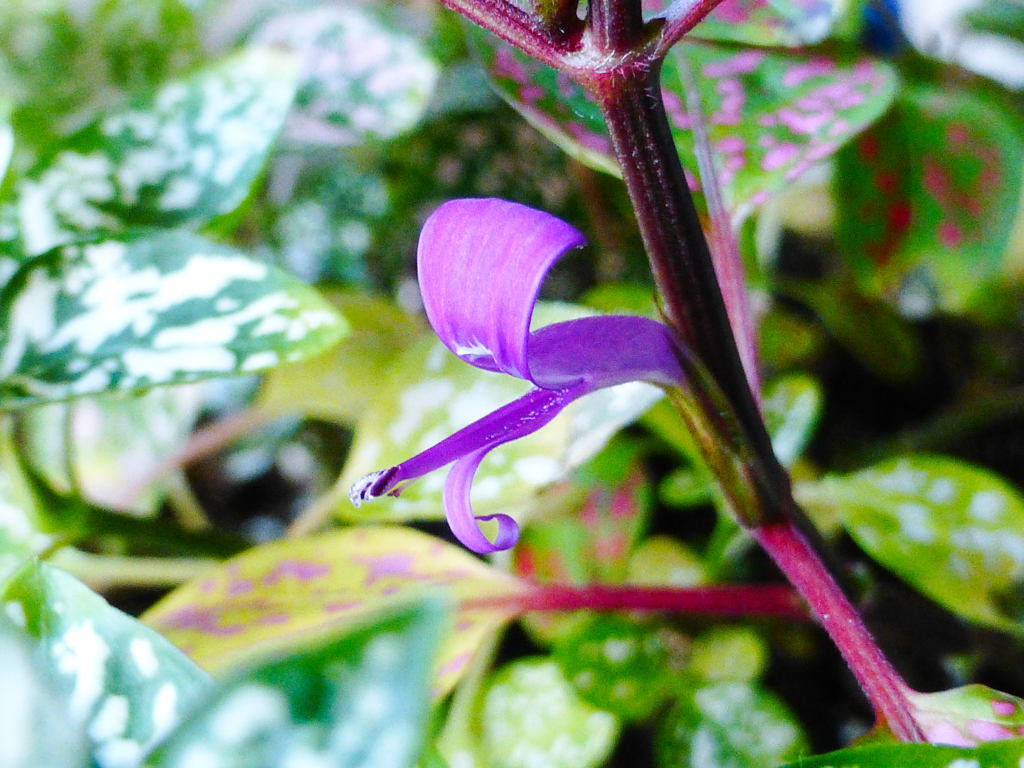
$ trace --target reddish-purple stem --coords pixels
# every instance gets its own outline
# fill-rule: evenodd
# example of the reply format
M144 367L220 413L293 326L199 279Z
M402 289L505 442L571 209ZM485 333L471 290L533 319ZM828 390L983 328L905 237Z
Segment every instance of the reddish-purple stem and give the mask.
M535 15L527 12L507 0L439 0L444 6L460 14L541 62L557 68L566 68L566 55L573 49L576 36L571 30L551 28Z
M485 607L494 606L513 607L518 611L570 611L574 610L658 612L737 617L771 617L799 620L808 620L807 606L790 587L778 585L719 585L685 588L590 584L580 586L570 585L534 584L528 592L466 601L466 607Z
M753 535L807 602L820 623L835 644L873 706L878 717L901 742L922 742L927 740L913 715L913 709L907 697L910 690L879 648L856 610L806 539L789 520L784 520L764 525L752 531Z

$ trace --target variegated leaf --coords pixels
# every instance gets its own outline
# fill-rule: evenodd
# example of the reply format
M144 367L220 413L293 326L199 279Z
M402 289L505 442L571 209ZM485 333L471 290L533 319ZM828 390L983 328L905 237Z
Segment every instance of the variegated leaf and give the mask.
M4 617L0 617L0 656L3 660L3 690L0 699L0 764L6 768L83 768L92 765L83 727L72 722L64 702L58 694L51 678L33 656L31 649L19 629Z
M740 219L834 152L884 112L897 92L895 74L887 65L865 58L846 60L805 53L791 53L690 42L675 47L662 68L662 91L675 142L693 187L698 177L691 123L685 100L690 72L698 89L727 209ZM510 47L476 32L470 36L498 91L531 122L578 160L608 173L619 173L598 105L570 78L526 57Z
M494 674L484 695L481 713L483 751L487 759L486 765L496 768L529 768L534 765L549 768L596 768L608 758L617 739L620 724L614 715L590 705L580 697L554 661L540 657L530 657L508 664Z
M1024 622L1012 611L1019 585L1024 579L1024 496L1008 482L987 470L949 457L926 455L900 456L850 475L825 477L811 495L836 509L849 533L867 553L918 589L967 620L1024 634Z
M233 674L146 762L155 768L192 768L220 766L236 768L412 768L418 755L429 708L428 690L432 658L445 618L437 603L424 601L359 627L283 657L271 658L244 672Z
M314 291L297 280L229 248L180 231L131 234L120 239L61 247L26 264L0 293L0 408L111 390L131 390L210 377L252 372L321 352L346 333L346 322Z
M68 574L51 566L33 562L20 571L0 595L6 615L23 629L35 649L37 658L49 669L73 721L84 726L99 768L133 768L156 742L167 734L191 706L204 696L210 685L210 678L168 642L133 618L115 609Z
M410 529L389 527L347 529L304 539L288 539L257 547L233 559L209 575L180 587L146 613L144 620L184 649L197 662L212 671L235 667L258 654L309 643L338 631L339 627L359 624L378 609L427 593L446 594L463 602L455 618L454 632L448 633L439 655L435 693L447 692L465 669L476 648L492 632L518 612L513 597L528 587L507 574L488 566L459 548ZM495 604L474 606L465 603L474 599L495 600Z
M417 38L386 23L372 12L371 6L343 3L300 10L275 16L254 35L257 43L294 52L302 61L303 75L286 129L289 140L305 144L358 145L370 139L389 139L413 127L424 115L439 74L438 66Z
M94 233L114 233L130 226L198 226L235 209L245 200L281 127L294 95L297 71L293 59L267 50L253 49L209 67L188 78L168 82L148 98L122 110L110 112L69 139L20 183L16 201L22 251L28 257Z

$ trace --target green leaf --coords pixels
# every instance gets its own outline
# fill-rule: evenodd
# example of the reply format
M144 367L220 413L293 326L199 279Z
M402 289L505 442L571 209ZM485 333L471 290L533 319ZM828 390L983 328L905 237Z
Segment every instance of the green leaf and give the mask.
M839 155L835 185L840 203L837 236L845 256L863 290L896 303L907 316L927 316L939 308L959 313L988 298L987 286L1000 272L1019 198L1024 160L1024 136L1014 115L996 100L977 92L920 85L904 90L892 114Z
M820 484L821 499L828 498L839 513L848 532L869 555L934 600L967 619L986 625L1019 632L1024 629L999 603L1002 593L1009 593L1024 577L1024 501L1018 491L993 473L952 458L928 455L909 455L892 459L851 475L826 477Z
M555 662L541 657L518 660L496 671L485 694L481 715L484 752L492 768L528 768L541 765L551 768L595 768L603 763L614 746L619 730L617 718L584 702L565 678Z
M336 768L413 768L419 753L429 702L428 688L433 653L442 630L443 613L434 602L422 602L339 637L330 637L317 645L283 657L274 658L226 680L155 753L147 763L157 768L194 768L199 765L232 766L236 768L264 768L268 766L332 766Z
M971 746L981 743L1011 738L1024 734L1024 699L999 692L985 686L976 684L931 694L912 693L909 697L914 710L913 715L924 731L929 742L959 746Z
M78 493L91 504L127 511L138 516L152 516L163 499L166 482L159 482L148 488L135 488L138 479L152 476L154 470L188 439L199 413L203 392L194 385L158 388L139 394L109 393L64 403L54 403L26 410L20 426L23 447L28 458L58 493ZM133 490L138 492L138 499L127 495Z
M859 294L842 281L827 281L819 283L788 282L783 290L807 304L817 315L822 324L836 340L862 365L883 380L895 383L906 383L918 374L923 364L923 353L920 340L908 322L886 303Z
M71 721L64 702L58 694L50 677L44 673L19 631L5 618L0 618L0 657L3 661L3 693L0 699L0 764L7 768L85 768L92 765L83 728Z
M346 496L352 483L367 473L398 464L527 392L532 385L511 376L482 371L458 359L432 335L411 346L393 365L388 375L377 383L378 391L357 425L349 460L333 493L341 519L387 521L443 518L442 492L447 470L437 471L403 488L401 496L381 498L356 510ZM471 498L478 513L499 507L506 513L529 508L538 490L566 476L570 471L598 453L615 432L636 418L662 396L661 390L640 381L598 391L573 403L544 428L531 435L497 448L485 458L476 474ZM581 308L568 305L539 305L534 316L537 327L586 314Z
M708 579L707 569L699 556L685 544L677 539L663 535L656 535L646 538L632 553L628 566L627 583L666 586L689 587L707 583Z
M822 390L817 381L805 374L791 374L771 380L765 387L763 402L764 416L775 453L784 466L789 466L802 455L819 420L822 406Z
M248 373L316 354L337 341L347 331L343 319L310 287L234 250L187 233L172 231L133 234L117 240L62 247L26 263L0 294L0 408L111 390L132 390L211 377Z
M689 33L688 37L744 43L753 45L797 47L822 42L845 9L845 3L829 0L813 0L807 3L796 0L725 0Z
M987 744L972 749L918 744L891 744L851 748L815 757L803 758L782 768L892 768L896 766L911 766L915 768L1009 768L1017 765L1024 757L1024 739L1015 739Z
M656 742L657 765L664 767L690 765L705 768L773 768L780 763L807 751L806 742L798 723L782 702L770 692L743 682L726 682L700 688L674 708L662 722Z
M368 8L351 2L340 5L305 9L275 16L255 34L254 41L262 45L294 52L303 61L303 73L287 128L288 138L294 142L350 146L362 144L372 139L389 139L414 127L425 113L439 75L439 67L424 49L419 39L388 24Z
M684 69L692 71L705 111L711 145L718 161L718 176L727 209L741 219L823 159L829 156L883 113L895 95L896 79L890 67L869 59L842 61L818 55L781 53L767 50L743 50L694 42L677 46L663 64L662 90L673 135L692 186L698 177L690 119L685 106L687 79ZM574 157L591 166L613 174L619 173L598 106L568 77L531 60L480 32L470 38L499 92L531 122Z
M676 685L687 660L688 641L684 636L668 627L638 622L613 614L593 617L555 645L554 656L566 678L586 701L627 721L645 719L668 698Z
M246 199L285 118L294 93L296 74L293 60L267 50L253 49L214 65L186 79L168 82L149 98L121 111L112 111L61 144L55 155L42 163L19 184L17 204L22 251L33 256L89 234L115 233L132 226L200 226L235 209Z
M123 99L126 93L151 87L171 74L195 65L200 52L199 31L189 8L179 0L150 0L143 4L128 0L102 0L84 6L68 0L7 0L0 9L0 86L16 105L12 117L24 161L41 149L91 121L98 113Z
M98 763L104 768L117 768L137 765L140 758L178 723L181 716L208 690L209 678L170 643L134 619L113 608L71 576L51 566L33 561L15 576L0 596L6 614L29 636L37 657L51 673L74 722L84 726Z
M250 549L207 575L175 590L146 613L143 619L182 648L199 664L214 671L234 667L255 655L303 644L364 620L379 609L427 592L444 592L459 601L495 599L490 605L461 605L453 631L447 634L439 657L435 690L438 696L451 688L482 641L515 614L514 596L527 588L510 576L484 564L461 549L407 528L382 527L349 529L303 539L286 539Z
M762 674L768 660L768 650L765 642L752 628L741 626L719 626L708 628L694 638L690 651L689 673L707 682L722 682L729 681L752 682Z
M276 414L300 413L308 417L344 424L353 424L362 416L378 394L381 380L385 378L396 359L422 332L422 323L386 300L355 293L329 293L325 296L344 316L350 327L349 335L325 352L290 365L276 367L268 372L256 402L257 407Z

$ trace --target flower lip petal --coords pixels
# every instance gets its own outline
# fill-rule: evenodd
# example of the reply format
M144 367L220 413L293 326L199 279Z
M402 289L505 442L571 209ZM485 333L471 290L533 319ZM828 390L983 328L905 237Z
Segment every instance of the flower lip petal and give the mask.
M445 203L428 218L421 233L417 256L419 281L426 315L438 336L455 355L479 368L506 373L534 382L529 359L530 322L541 284L551 265L568 250L585 244L584 236L571 226L550 214L500 199L461 199Z

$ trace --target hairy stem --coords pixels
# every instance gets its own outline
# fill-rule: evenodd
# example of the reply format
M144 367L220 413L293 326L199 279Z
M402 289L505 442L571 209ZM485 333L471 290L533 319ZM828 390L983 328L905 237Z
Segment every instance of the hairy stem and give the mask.
M723 0L675 0L672 4L664 11L659 16L665 20L665 26L659 46L659 53L663 55L688 32L716 8Z
M808 619L807 607L796 593L788 587L769 585L718 585L686 588L591 584L587 585L536 584L528 592L509 596L471 600L466 604L475 607L499 604L503 606L513 605L520 611L569 611L576 610L661 612L738 617L762 616L800 620Z
M564 27L558 25L568 23L564 16L551 20L555 23L549 24L539 17L523 10L507 0L440 0L444 6L459 13L476 24L523 51L535 59L554 67L564 66L566 53L573 48L579 36L579 30L577 26Z
M857 611L799 530L788 520L759 527L752 534L784 573L789 581L807 601L811 609L838 649L871 703L881 724L886 725L901 742L922 742L926 739L915 719L907 694L911 691L878 647Z

